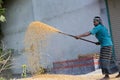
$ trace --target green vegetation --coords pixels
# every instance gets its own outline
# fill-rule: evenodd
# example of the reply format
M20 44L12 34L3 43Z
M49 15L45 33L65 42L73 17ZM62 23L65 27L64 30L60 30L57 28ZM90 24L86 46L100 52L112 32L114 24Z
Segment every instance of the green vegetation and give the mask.
M42 67L38 68L40 69L34 74L45 74L47 71L47 69Z
M2 5L3 3L3 1L1 0L0 1L0 22L5 22L6 20L5 16L4 15L5 11L5 7L4 9Z
M22 78L26 78L27 76L27 67L24 63L22 66L22 71L23 69L21 76Z
M1 77L0 76L0 80L7 80L5 78Z
M12 75L11 71L12 73L11 69L12 65L11 59L12 61L12 49L7 49L5 45L4 46L3 42L1 42L0 49L0 77L4 77L7 78L11 76Z

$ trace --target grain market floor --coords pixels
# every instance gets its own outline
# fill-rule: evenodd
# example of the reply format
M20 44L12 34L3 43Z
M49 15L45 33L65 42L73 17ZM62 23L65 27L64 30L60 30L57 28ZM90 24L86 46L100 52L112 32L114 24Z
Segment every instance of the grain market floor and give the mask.
M101 71L99 70L97 70L95 71L85 75L71 75L57 74L51 74L37 75L29 78L19 79L17 80L99 80L103 77L104 77L101 73ZM111 75L110 74L110 79L108 80L120 80L120 78L116 78L114 77L118 74L116 73Z

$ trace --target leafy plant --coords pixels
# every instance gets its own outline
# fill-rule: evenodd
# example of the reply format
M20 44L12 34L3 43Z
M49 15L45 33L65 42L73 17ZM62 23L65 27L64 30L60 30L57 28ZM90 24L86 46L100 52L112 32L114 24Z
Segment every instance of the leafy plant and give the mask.
M3 4L3 0L0 0L0 20L1 22L5 22L6 20L5 16L4 15L5 11L5 7L4 9L2 5Z
M0 80L7 80L5 78L1 77L0 76Z
M27 77L27 67L24 63L22 66L22 71L23 69L21 76L23 78Z
M6 71L11 69L12 65L12 61L11 63L12 57L12 50L11 49L7 49L4 44L5 43L1 42L0 49L0 74L1 72L0 76ZM7 75L7 74L6 73L6 75Z
M5 15L4 17L5 12L5 8L3 8L2 4L3 6L3 0L0 0L0 22L5 22L6 20ZM0 41L2 39L4 35L3 34L1 27L1 24L0 27Z
M45 74L47 71L47 69L42 67L40 67L38 71L37 70L36 74Z

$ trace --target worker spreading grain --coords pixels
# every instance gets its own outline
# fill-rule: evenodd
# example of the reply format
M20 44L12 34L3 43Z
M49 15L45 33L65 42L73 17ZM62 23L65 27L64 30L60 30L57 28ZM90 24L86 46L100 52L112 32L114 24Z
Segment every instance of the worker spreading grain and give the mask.
M93 21L95 27L90 31L82 34L80 35L75 36L76 39L80 39L81 37L85 37L90 35L92 35L90 34L95 35L99 42L96 42L96 45L101 45L100 54L100 61L99 59L100 63L100 66L102 70L102 73L106 76L101 79L102 80L108 80L109 78L109 74L110 74L114 73L118 71L116 66L115 63L114 57L112 53L113 53L112 50L113 43L112 42L111 37L110 37L107 29L102 23L102 21L100 17L98 16L96 16ZM119 73L116 77L116 78L120 77L120 71Z

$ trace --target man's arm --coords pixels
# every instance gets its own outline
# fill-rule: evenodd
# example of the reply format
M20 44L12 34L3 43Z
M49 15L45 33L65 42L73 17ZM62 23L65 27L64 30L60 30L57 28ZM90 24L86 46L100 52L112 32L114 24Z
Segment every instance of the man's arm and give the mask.
M87 33L84 33L80 35L75 36L76 39L80 39L81 37L85 37L91 35L91 33L89 32L85 32Z

